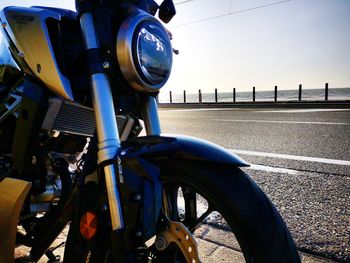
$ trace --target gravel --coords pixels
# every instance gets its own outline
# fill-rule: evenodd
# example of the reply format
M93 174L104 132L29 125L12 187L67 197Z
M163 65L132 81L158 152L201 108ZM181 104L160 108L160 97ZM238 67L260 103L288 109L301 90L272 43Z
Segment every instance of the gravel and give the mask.
M342 176L311 173L304 172L303 175L279 174L270 173L245 169L270 198L280 212L288 226L297 245L300 250L343 262L350 262L350 178Z

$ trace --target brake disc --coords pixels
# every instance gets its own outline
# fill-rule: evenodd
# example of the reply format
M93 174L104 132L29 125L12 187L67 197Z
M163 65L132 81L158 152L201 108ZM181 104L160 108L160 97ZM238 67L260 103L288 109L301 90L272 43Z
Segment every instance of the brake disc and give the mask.
M172 243L175 243L181 251L186 259L187 263L200 263L198 255L198 249L197 244L194 238L191 233L182 223L173 221L168 221L168 225L167 229L157 235L155 243L156 250L163 251Z

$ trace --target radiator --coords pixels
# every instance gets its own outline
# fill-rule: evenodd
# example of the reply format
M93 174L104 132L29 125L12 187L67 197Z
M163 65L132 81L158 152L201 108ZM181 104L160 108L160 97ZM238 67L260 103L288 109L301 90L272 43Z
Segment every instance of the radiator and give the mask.
M96 126L94 114L93 109L88 107L83 106L78 104L65 101L55 98L50 101L49 108L42 125L42 129L50 131L57 131L65 133L79 135L88 137L92 137L94 134ZM118 129L121 140L126 140L131 130L135 120L127 116L119 115L116 117L117 121Z

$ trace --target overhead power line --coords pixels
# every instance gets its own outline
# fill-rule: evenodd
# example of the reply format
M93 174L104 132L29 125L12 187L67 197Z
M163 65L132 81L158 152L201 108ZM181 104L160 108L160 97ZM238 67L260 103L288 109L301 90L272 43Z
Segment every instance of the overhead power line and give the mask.
M227 16L229 16L245 12L247 12L258 9L264 8L275 5L281 4L292 1L293 0L282 0L284 1L280 1L272 3L254 7L231 12L230 10L228 13L226 13L221 15L210 17L205 18L198 20L182 24L176 25L173 26L173 28L181 27L190 25L203 22L212 20L220 18ZM179 4L186 2L192 1L196 1L194 0L186 0L188 1L179 2Z
M196 1L194 0L183 0L185 1L176 2L175 5L176 5L187 4L185 3Z

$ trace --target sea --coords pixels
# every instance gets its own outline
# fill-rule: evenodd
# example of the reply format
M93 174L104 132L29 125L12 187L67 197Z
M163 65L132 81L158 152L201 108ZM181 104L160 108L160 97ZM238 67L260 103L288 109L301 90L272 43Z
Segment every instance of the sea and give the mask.
M325 89L302 89L301 100L303 101L325 101ZM350 87L344 88L328 88L328 100L333 101L339 101L350 100ZM298 101L299 97L299 90L297 89L295 90L278 90L277 95L277 101ZM255 101L265 102L274 101L274 90L269 91L255 91ZM253 100L253 92L242 92L236 91L236 102L248 102ZM233 102L233 92L219 92L219 90L217 94L218 102ZM186 93L186 103L194 103L199 102L199 93ZM184 103L184 96L183 91L180 93L171 92L173 93L171 95L173 103ZM211 93L202 93L202 103L211 102L215 102L215 93L213 92ZM159 97L159 103L170 103L170 92L166 93L161 91Z

